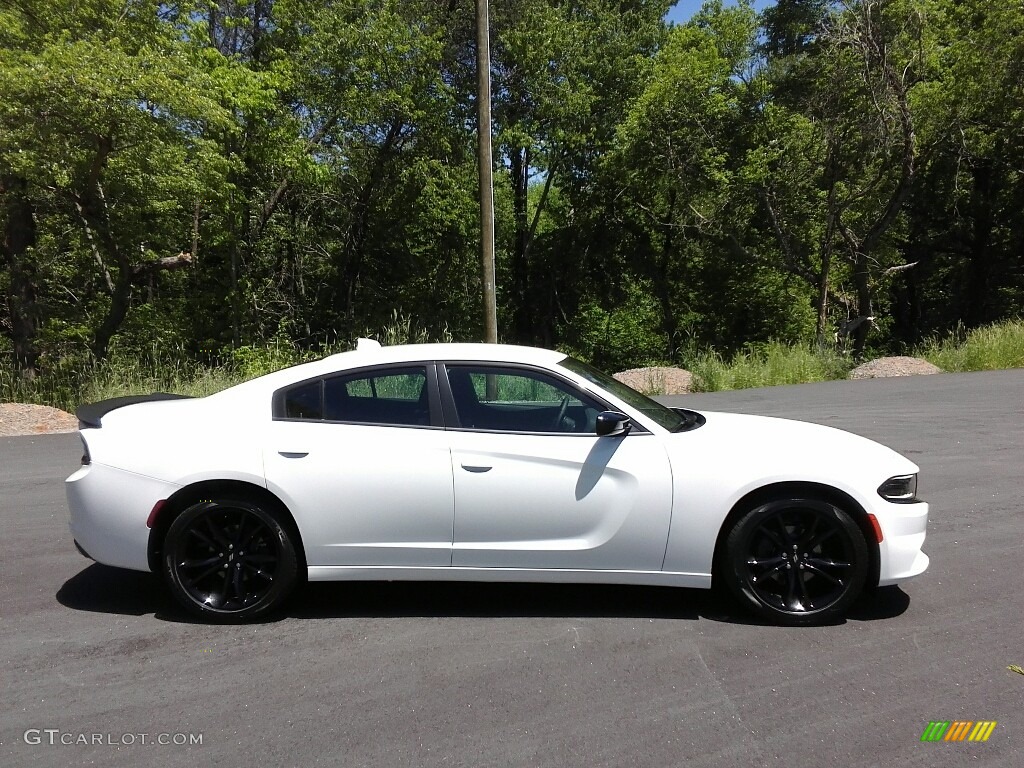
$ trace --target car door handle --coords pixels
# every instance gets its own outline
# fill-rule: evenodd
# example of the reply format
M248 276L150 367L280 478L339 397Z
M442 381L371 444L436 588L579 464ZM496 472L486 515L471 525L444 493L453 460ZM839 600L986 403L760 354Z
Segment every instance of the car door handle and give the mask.
M493 468L491 466L487 466L473 465L461 464L462 468L472 473L484 473L489 471Z
M279 455L285 458L295 459L302 458L308 456L308 452L299 452L279 451Z

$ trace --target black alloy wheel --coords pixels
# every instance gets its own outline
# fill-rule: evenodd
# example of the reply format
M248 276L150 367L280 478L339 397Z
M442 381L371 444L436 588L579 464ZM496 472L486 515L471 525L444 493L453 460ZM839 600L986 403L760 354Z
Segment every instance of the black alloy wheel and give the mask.
M822 623L839 619L862 592L867 577L869 557L865 536L849 514L832 503L816 499L785 499L768 502L752 509L740 518L727 536L724 575L734 593L752 610L776 623L791 625Z
M254 502L237 499L204 500L187 508L171 525L165 540L163 554L164 575L175 597L191 612L210 621L227 623L244 621L264 615L279 607L291 592L297 580L297 558L291 535L275 514Z

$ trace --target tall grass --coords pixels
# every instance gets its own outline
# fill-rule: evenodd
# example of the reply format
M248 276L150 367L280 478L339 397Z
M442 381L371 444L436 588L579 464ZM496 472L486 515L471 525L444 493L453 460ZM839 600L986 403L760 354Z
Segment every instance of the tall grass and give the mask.
M0 402L38 403L72 411L80 404L123 395L164 391L201 397L265 373L342 350L337 344L304 351L286 341L275 341L267 345L237 348L208 364L196 362L182 349L135 351L116 350L104 361L80 358L60 361L30 381L17 375L9 364L0 366ZM819 350L807 345L790 345L774 342L745 350L728 359L713 351L701 353L689 362L695 391L714 391L790 384L846 378L852 366L850 358L832 350ZM928 342L916 353L946 371L970 371L1024 367L1024 320L1016 319ZM392 323L376 332L368 331L365 335L378 338L386 345L434 340L424 331L413 325L408 319L396 314ZM445 330L439 340L450 341L452 336Z
M832 350L818 350L806 345L790 345L775 342L737 353L728 361L715 351L702 353L689 365L694 377L692 388L696 391L716 391L812 382L846 378L852 365L850 359Z
M965 334L962 330L944 339L935 339L926 344L921 351L921 356L945 371L954 372L987 370L1024 367L1024 320L1016 319L975 329Z
M90 357L68 358L46 368L34 379L25 379L15 373L10 365L0 365L0 402L16 402L49 405L71 412L80 404L131 394L166 392L199 397L211 394L242 382L286 367L350 349L355 344L323 344L314 349L301 349L286 339L276 339L264 345L240 347L215 356L207 363L197 362L184 348L170 349L124 350L114 346L106 359L98 360ZM364 336L378 339L385 345L452 340L451 332L443 328L437 339L406 316L395 311L390 322L379 329L366 329Z
M150 353L139 355L116 352L104 360L87 359L63 363L30 380L18 376L7 366L0 370L0 402L21 402L48 405L72 412L80 404L129 394L169 392L194 396L208 395L249 378L234 365L207 366L192 362L182 354Z

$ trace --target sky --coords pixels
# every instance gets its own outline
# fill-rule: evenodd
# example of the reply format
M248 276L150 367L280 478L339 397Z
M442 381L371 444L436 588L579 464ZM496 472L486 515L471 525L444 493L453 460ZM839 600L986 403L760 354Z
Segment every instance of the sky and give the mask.
M685 22L698 11L702 7L704 0L679 0L666 16L667 20L679 23ZM769 4L769 0L754 0L753 5L755 9L759 11ZM724 5L732 5L737 4L732 0L725 0Z

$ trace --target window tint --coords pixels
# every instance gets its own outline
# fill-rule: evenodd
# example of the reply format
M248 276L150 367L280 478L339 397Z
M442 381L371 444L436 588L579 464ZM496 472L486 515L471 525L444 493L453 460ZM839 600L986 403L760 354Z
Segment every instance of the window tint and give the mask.
M283 414L285 418L318 420L322 419L321 381L317 380L292 389L286 392L283 399Z
M334 377L324 381L324 419L334 421L420 426L430 425L430 417L425 367L419 366Z
M682 430L688 423L687 419L678 413L636 391L605 373L577 360L568 357L561 361L561 366L583 377L592 383L606 390L656 422L665 429L673 432Z
M460 425L465 428L523 432L539 432L594 433L596 429L596 415L604 409L601 405L573 387L543 373L523 370L472 366L447 366L447 373Z

